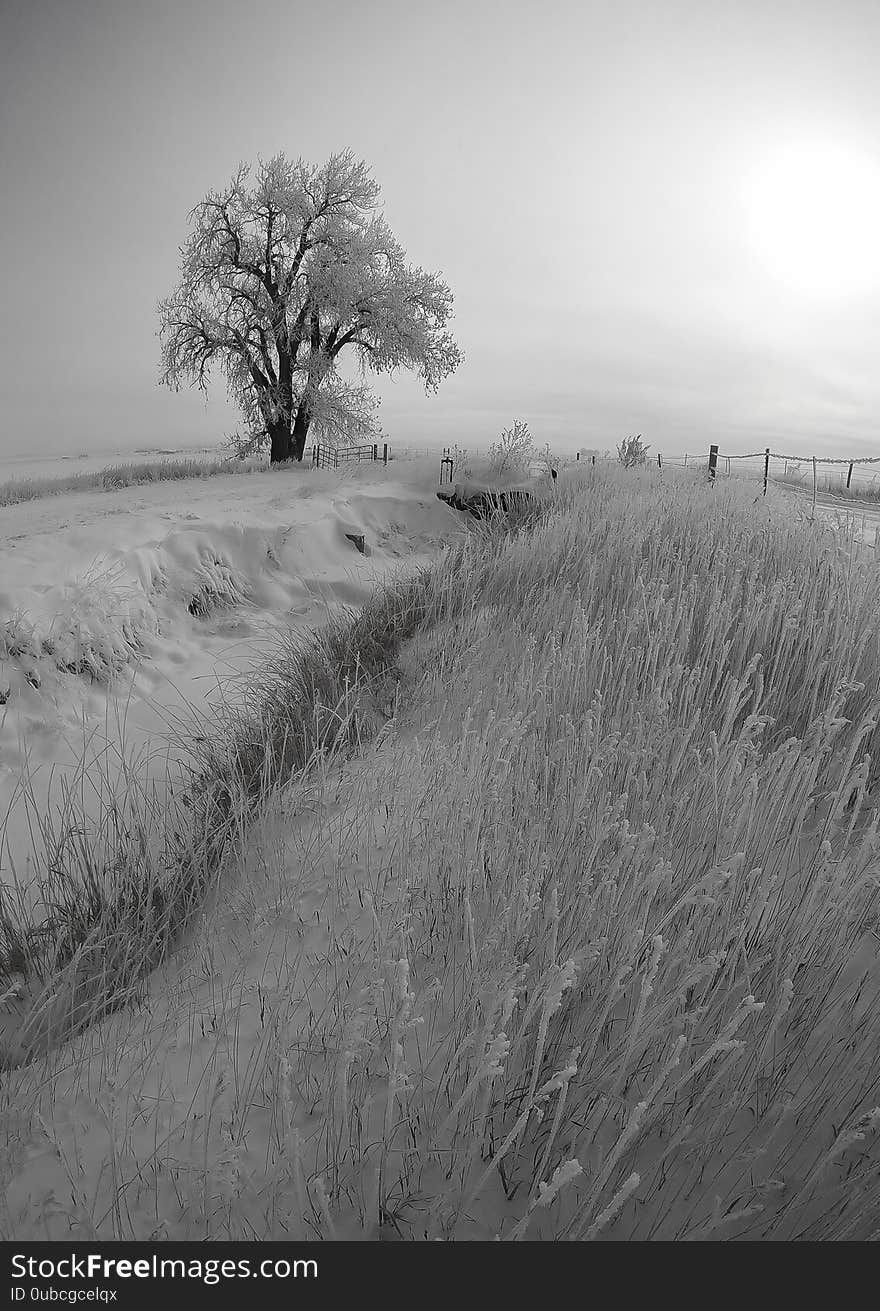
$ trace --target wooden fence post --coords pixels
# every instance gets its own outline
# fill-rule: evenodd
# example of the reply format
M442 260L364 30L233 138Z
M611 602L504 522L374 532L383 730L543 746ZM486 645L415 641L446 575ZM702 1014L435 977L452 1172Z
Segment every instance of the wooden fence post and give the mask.
M378 458L378 444L374 443L372 448L373 452L372 456L374 463Z
M688 454L686 452L684 455L684 467L687 467Z
M387 467L388 459L388 443L385 441L383 451L383 462Z
M658 468L662 470L661 454L658 452L657 458L658 462Z
M576 455L576 461L579 461L580 459L580 451L578 451Z
M849 467L846 484L847 491L850 487L853 469L853 462L850 462Z
M709 478L714 481L716 477L718 452L718 444L710 444L709 455L709 462L708 466Z
M816 457L812 457L813 479L812 517L815 520L815 514L817 490L817 464Z
M596 459L595 455L594 454L591 458L593 468L594 466L595 468Z
M766 497L767 491L769 470L770 452L770 448L765 448L764 480L763 481L763 493Z

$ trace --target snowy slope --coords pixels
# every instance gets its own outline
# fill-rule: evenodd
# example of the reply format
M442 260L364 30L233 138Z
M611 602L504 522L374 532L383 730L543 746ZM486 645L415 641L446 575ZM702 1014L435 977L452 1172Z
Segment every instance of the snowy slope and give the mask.
M150 776L162 779L182 720L189 724L221 699L234 701L249 670L271 651L279 629L320 626L335 607L361 605L380 578L425 561L463 527L461 519L435 498L437 461L420 460L334 471L298 469L149 485L113 492L72 493L0 509L0 823L8 813L0 877L9 879L13 861L20 874L30 841L19 791L26 772L39 807L60 801L62 779L84 758L89 778L113 771L123 746L127 756L150 760ZM366 552L362 555L346 534L364 536Z

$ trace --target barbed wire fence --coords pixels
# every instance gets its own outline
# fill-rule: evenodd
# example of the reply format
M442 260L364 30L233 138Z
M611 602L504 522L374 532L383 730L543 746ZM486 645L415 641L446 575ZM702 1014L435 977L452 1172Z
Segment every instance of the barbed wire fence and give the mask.
M880 456L842 457L804 455L775 451L771 448L743 453L723 453L714 442L709 448L708 456L688 453L681 456L668 456L660 452L647 453L643 463L646 468L655 467L661 476L667 466L689 469L714 481L719 475L749 477L762 484L761 491L765 497L770 483L788 492L812 492L811 516L815 521L817 501L821 491L823 506L850 511L880 509ZM619 463L619 456L608 450L582 449L576 453L559 454L556 461L560 468L571 466L585 470L591 467ZM439 481L453 480L453 449L443 447ZM874 550L880 560L880 528ZM456 448L455 457L466 454Z
M746 475L762 477L764 496L770 482L788 490L812 490L812 512L814 516L820 489L824 499L850 508L857 500L874 499L874 492L880 502L879 469L868 477L868 471L874 466L880 466L880 457L836 457L806 456L773 451L769 446L762 451L733 454L722 453L716 444L711 444L709 450L707 471L710 479L715 479L719 472L735 475L740 467ZM824 477L824 485L820 488L820 469ZM839 470L839 476L834 476L834 470ZM743 463L751 461L751 468Z

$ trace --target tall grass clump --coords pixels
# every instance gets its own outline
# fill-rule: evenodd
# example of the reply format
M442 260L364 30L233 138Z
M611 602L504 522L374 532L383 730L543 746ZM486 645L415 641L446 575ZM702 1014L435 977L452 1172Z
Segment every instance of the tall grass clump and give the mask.
M847 1238L873 1233L880 1202L875 1135L880 1115L876 949L878 818L864 813L880 696L876 584L839 539L832 544L793 523L768 524L739 492L658 485L624 474L597 478L566 497L557 516L473 560L466 590L472 614L459 610L412 644L396 744L327 834L338 849L339 903L367 907L340 938L334 981L337 1019L320 1028L323 1050L345 1054L325 1065L326 1124L302 1149L338 1207L355 1196L361 1217L412 1237Z
M876 1236L879 1210L878 816L871 806L880 693L877 583L847 537L793 522L773 496L758 508L746 491L614 468L590 471L559 489L553 510L513 532L497 521L475 531L432 569L378 599L365 625L326 634L325 662L282 661L255 695L263 729L244 719L206 773L221 830L245 804L262 816L238 851L245 877L230 912L202 928L203 986L192 969L126 1023L119 1016L62 1066L10 1075L7 1134L39 1133L57 1164L51 1209L37 1215L11 1171L6 1232L121 1237L182 1237L391 1237L409 1239L856 1239ZM98 1071L119 1091L101 1115L115 1170L90 1160L70 1124L46 1122L51 1100L94 1085ZM321 748L340 738L363 748L341 761ZM302 762L312 759L313 790L306 799ZM189 1062L175 1056L189 1031Z

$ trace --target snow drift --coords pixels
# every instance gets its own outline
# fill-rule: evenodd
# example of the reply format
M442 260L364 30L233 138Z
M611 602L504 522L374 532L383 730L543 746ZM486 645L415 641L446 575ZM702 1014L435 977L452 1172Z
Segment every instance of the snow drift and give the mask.
M163 778L184 724L190 730L221 701L234 703L246 678L289 627L318 628L338 606L360 606L383 576L429 559L460 528L460 520L434 499L434 460L334 472L307 469L132 488L116 493L73 493L7 508L0 512L0 825L6 816L4 842L0 843L0 881L22 872L30 839L21 793L26 775L37 807L53 805L65 777L97 775L121 757L142 757L149 776ZM363 555L346 535L364 536Z

